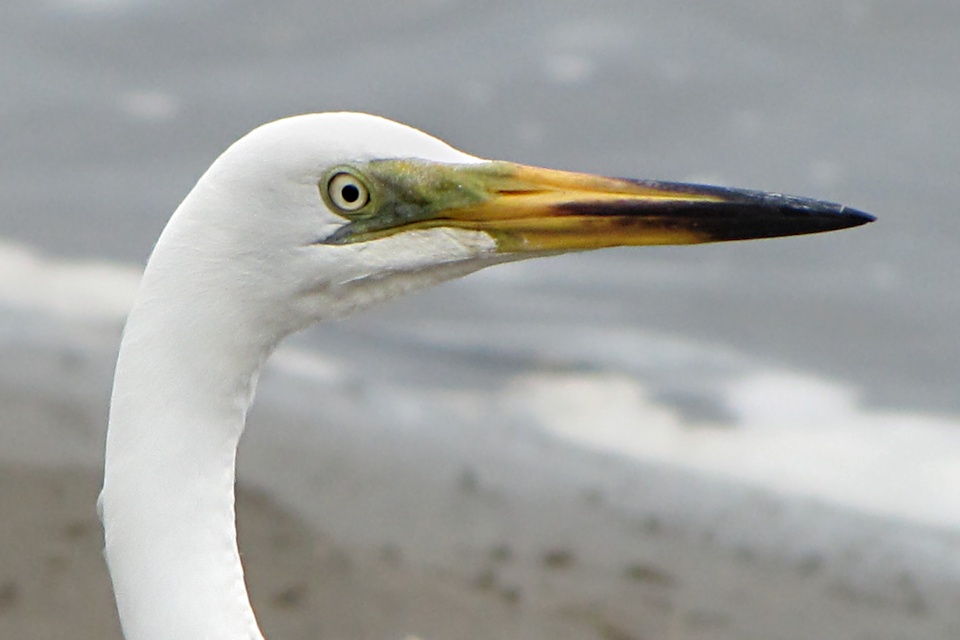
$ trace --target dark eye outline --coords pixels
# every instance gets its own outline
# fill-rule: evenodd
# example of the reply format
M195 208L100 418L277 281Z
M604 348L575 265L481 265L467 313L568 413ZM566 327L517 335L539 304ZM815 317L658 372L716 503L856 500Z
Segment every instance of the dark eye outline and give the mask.
M325 203L333 210L345 214L352 214L362 210L370 203L371 197L370 190L366 183L351 167L337 167L329 172L328 176L323 181L321 185L321 194Z

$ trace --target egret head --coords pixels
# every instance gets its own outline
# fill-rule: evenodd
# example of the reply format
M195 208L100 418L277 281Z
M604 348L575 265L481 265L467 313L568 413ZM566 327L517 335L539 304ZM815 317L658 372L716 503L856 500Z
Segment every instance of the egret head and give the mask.
M174 240L204 247L209 256L228 257L218 264L231 265L230 284L270 305L283 304L296 311L301 323L341 314L378 299L464 274L494 263L563 252L624 245L687 244L802 234L856 226L872 219L869 215L834 204L782 195L706 186L600 177L480 159L461 152L418 130L375 116L353 113L329 113L298 116L263 125L235 143L213 164L178 211L160 244Z

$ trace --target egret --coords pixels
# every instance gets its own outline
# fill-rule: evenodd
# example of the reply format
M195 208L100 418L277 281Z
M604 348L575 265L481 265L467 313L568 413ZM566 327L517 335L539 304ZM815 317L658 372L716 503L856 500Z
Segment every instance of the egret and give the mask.
M686 244L804 234L858 226L874 219L867 214L836 204L777 194L689 184L610 178L479 159L408 126L364 113L330 113L295 116L264 125L236 141L209 167L170 218L149 259L125 327L116 368L106 441L104 482L98 505L105 536L105 553L126 640L263 640L245 586L236 537L234 498L236 452L261 367L281 339L313 323L340 316L378 301L507 261L622 245Z

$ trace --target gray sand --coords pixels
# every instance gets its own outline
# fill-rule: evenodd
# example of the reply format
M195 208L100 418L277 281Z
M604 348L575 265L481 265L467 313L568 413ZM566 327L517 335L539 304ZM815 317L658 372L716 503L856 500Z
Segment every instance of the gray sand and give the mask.
M409 564L393 549L357 549L316 532L257 492L239 492L240 537L253 600L267 637L291 639L340 638L401 638L412 631L424 638L459 640L486 638L600 639L763 638L949 638L951 632L929 633L937 626L919 600L901 610L881 602L865 601L839 587L828 592L819 588L816 566L800 572L747 557L725 557L707 544L697 548L662 540L665 553L662 566L626 566L618 593L590 594L591 571L561 551L541 558L541 593L532 599L499 580L514 561L508 547L491 550L488 569L469 582ZM52 470L20 465L0 467L0 599L0 636L7 638L57 639L120 638L107 575L100 553L100 529L92 508L98 488L98 473L80 468ZM737 601L719 601L710 595L712 586L736 584ZM574 586L580 586L580 601L574 600ZM793 610L792 621L783 617L784 610Z
M426 524L435 538L460 540L461 553L406 553L419 542L397 538L395 545L370 545L368 532L346 531L334 536L277 505L286 497L241 487L238 511L240 542L254 604L266 633L272 638L387 639L413 634L429 639L515 638L637 640L715 639L748 640L955 638L960 632L956 581L913 583L913 578L877 575L875 585L847 573L840 561L813 557L800 562L714 539L708 531L686 530L651 520L634 524L625 543L583 552L572 546L505 538L480 548L443 516ZM4 351L5 375L1 377L0 490L0 638L100 640L119 636L110 590L101 555L101 533L94 511L105 406L91 409L90 398L106 398L115 328L89 337L87 350L77 347L67 355L55 345L9 348ZM607 507L586 496L567 501L558 487L552 521L580 528L567 532L571 541L614 539ZM485 500L488 517L510 518L511 503L462 482L454 509L466 513ZM332 513L348 513L365 491L346 475L321 488ZM395 488L411 506L424 499L414 487ZM256 439L246 453L248 463L259 456ZM261 435L270 428L262 423L254 426Z

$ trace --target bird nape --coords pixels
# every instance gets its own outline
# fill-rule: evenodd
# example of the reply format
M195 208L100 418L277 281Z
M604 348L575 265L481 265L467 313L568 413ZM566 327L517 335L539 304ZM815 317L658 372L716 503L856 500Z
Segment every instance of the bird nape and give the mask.
M352 113L300 115L264 125L234 143L208 169L171 217L149 260L125 328L116 369L106 445L104 480L99 506L105 534L105 549L123 631L128 640L182 640L186 638L262 638L246 591L236 539L234 512L235 455L260 367L281 339L308 324L345 314L370 303L506 261L621 245L685 244L805 234L857 226L873 220L868 214L835 204L777 194L687 184L601 177L484 160L461 152L418 130L375 116Z

